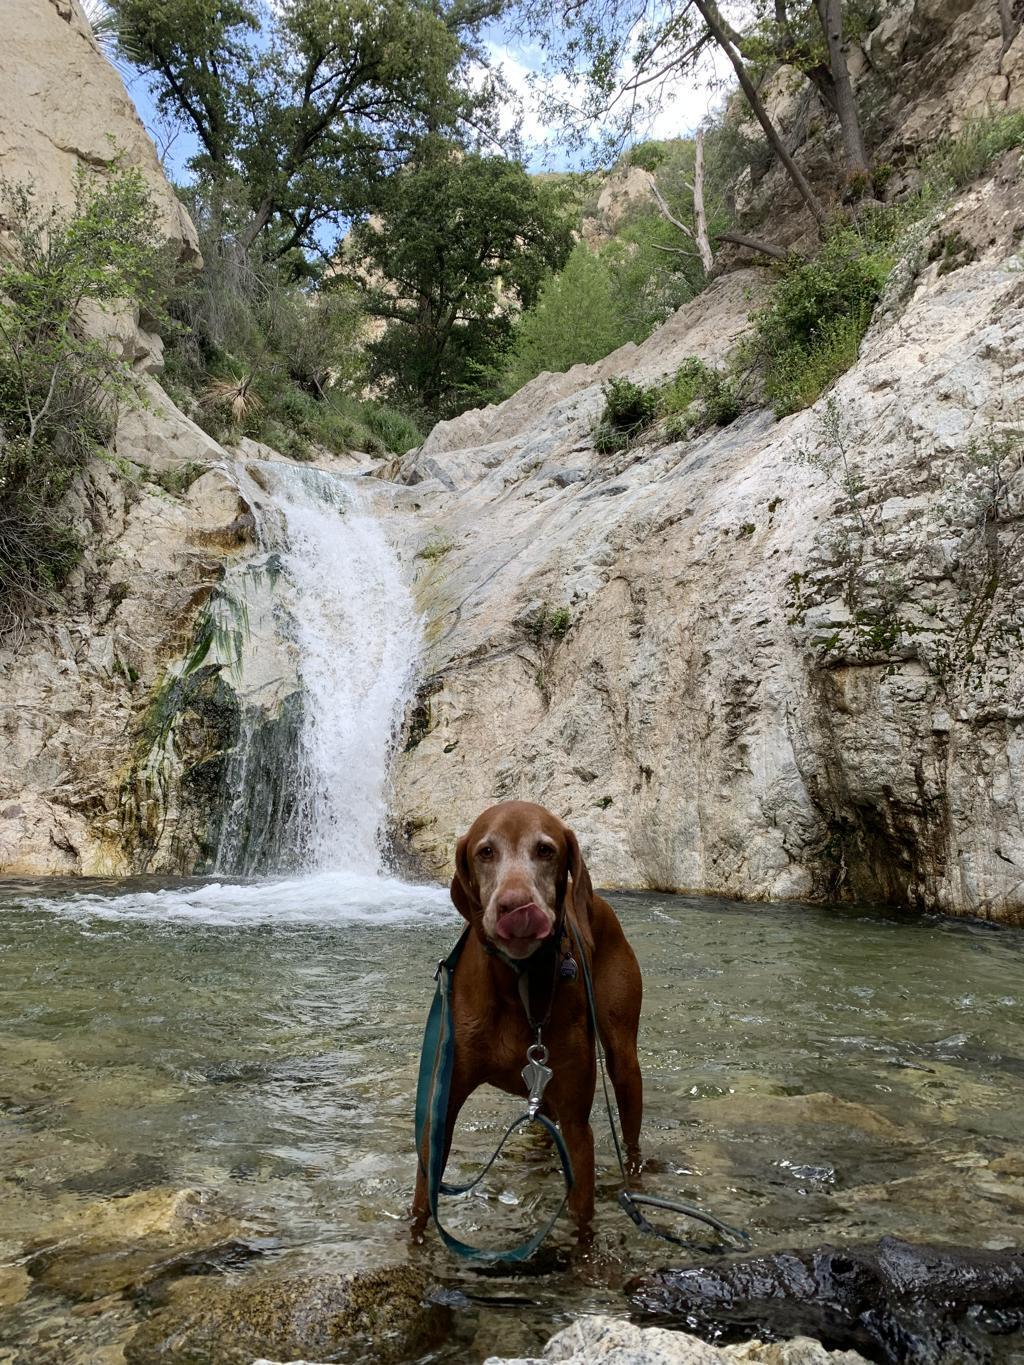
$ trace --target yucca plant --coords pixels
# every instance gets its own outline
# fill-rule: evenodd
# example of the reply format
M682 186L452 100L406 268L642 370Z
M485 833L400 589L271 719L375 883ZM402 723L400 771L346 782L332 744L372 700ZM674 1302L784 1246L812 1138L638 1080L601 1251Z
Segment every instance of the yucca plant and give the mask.
M203 395L203 403L210 407L228 409L234 423L241 425L245 420L264 409L264 402L252 387L255 376L250 375L239 379L216 379L210 382Z

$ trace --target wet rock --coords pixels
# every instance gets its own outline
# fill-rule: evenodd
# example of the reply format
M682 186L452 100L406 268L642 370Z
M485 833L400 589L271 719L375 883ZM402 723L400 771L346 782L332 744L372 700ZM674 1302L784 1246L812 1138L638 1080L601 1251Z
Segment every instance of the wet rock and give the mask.
M654 1327L640 1327L625 1320L604 1316L588 1316L579 1319L550 1340L542 1357L508 1359L491 1356L483 1365L546 1365L550 1362L561 1362L565 1365L726 1365L729 1361L742 1365L865 1365L864 1358L855 1352L830 1353L818 1342L805 1338L779 1343L748 1342L720 1349L686 1333Z
M30 1286L30 1278L22 1266L2 1266L0 1270L0 1309L11 1307L20 1302L26 1295Z
M31 1279L76 1301L90 1301L139 1289L156 1279L219 1273L262 1253L268 1243L244 1235L241 1224L224 1216L200 1191L156 1189L90 1205L53 1229L44 1241L31 1248L26 1266Z
M394 1266L350 1275L325 1274L286 1279L235 1283L196 1281L175 1286L171 1303L141 1325L124 1350L128 1365L204 1365L216 1359L217 1365L247 1365L260 1356L289 1361L333 1356L354 1338L373 1343L374 1361L395 1362L417 1358L446 1336L451 1311L426 1301L428 1282L419 1272L408 1266Z
M807 1333L833 1348L861 1350L885 1365L967 1365L992 1359L991 1337L1024 1331L1024 1253L987 1251L948 1246L917 1246L887 1237L874 1246L818 1248L660 1271L634 1280L627 1288L637 1309L682 1320L691 1328L712 1336L762 1333L785 1337Z

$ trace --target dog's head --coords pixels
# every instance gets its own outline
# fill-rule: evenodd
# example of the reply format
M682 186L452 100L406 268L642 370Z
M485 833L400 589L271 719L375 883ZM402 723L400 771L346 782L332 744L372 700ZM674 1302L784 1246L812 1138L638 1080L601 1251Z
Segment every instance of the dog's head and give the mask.
M585 941L590 942L590 910L594 891L575 834L551 812L532 803L514 801L496 805L483 812L457 844L455 873L451 886L451 897L458 911L506 957L524 961L554 934L564 909L571 914ZM571 899L567 906L566 897L571 879Z

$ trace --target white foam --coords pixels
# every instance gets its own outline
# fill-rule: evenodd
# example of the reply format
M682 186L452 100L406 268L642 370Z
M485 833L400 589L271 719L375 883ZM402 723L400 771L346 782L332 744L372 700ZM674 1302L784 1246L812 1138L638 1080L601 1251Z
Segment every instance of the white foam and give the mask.
M225 926L240 926L269 922L276 924L388 924L400 922L439 921L454 914L446 888L408 884L392 878L346 872L326 872L299 877L242 884L215 878L200 884L148 890L125 889L119 892L78 892L62 897L24 897L21 906L75 920L136 921Z

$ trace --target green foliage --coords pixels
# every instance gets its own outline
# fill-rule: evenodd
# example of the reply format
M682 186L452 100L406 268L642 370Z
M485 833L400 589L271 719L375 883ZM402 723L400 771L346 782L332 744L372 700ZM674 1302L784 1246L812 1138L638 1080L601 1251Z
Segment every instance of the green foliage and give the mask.
M573 248L562 273L550 275L541 286L536 304L522 315L517 324L506 372L500 379L501 396L512 393L542 371L561 372L578 363L593 363L635 336L624 317L607 262L580 243Z
M681 365L673 379L660 390L658 406L659 415L664 419L664 434L668 440L682 440L713 426L726 427L740 415L741 405L734 379L707 365L697 357L688 357Z
M945 140L925 159L922 169L926 183L934 189L962 188L980 177L997 157L1006 151L1024 145L1024 110L1010 113L986 116L966 121L956 136Z
M37 203L32 187L0 182L0 210L14 245L14 256L0 264L0 630L10 629L29 611L42 605L64 582L80 556L80 546L63 504L73 481L111 433L114 403L131 392L129 372L83 324L84 315L117 306L120 300L133 299L155 312L166 280L166 263L153 234L154 209L139 171L115 171L105 179L79 174L74 211L65 214Z
M414 164L390 179L380 198L380 218L361 226L355 238L363 264L384 283L367 291L367 310L388 323L382 338L369 344L370 376L401 404L436 418L458 411L460 397L473 389L476 375L510 344L514 308L531 306L548 271L564 264L572 239L557 187L534 181L520 164L502 157L463 152L435 138L423 144Z
M628 341L639 342L705 286L704 274L691 242L658 212L652 200L640 202L620 220L612 239L593 252L583 242L576 244L562 272L545 280L536 304L520 317L504 371L495 376L490 398L506 397L542 371L561 372L578 363L593 363ZM628 164L657 165L657 184L675 216L685 222L693 219L694 144L690 139L643 144L626 155ZM744 162L734 133L716 125L705 135L705 195L711 236L728 228L732 217L725 207L726 192Z
M626 162L631 166L636 166L653 173L668 159L669 153L663 143L653 141L636 145L627 153Z
M550 645L559 641L566 636L571 626L573 618L571 608L567 606L552 608L546 603L531 612L524 624L525 634L539 647L546 644Z
M645 388L625 378L614 378L604 386L605 404L600 418L593 431L594 447L599 453L606 454L625 449L651 425L658 411L659 395L657 389Z
M830 231L817 258L787 266L765 309L758 316L752 351L764 366L765 394L780 417L807 406L856 359L857 351L894 262L891 247L866 241L852 226L842 225Z
M473 6L444 7L421 0L288 0L287 4L265 6L250 0L111 0L126 56L149 73L160 111L171 125L184 125L199 144L190 166L200 183L224 193L234 235L245 249L259 238L266 253L303 269L302 251L314 247L323 224L336 224L367 207L379 178L403 162L416 139L427 129L449 129L472 108L486 126L487 93L474 95L466 78L462 36L480 19Z
M365 319L356 290L335 277L317 289L288 278L288 271L256 247L244 252L230 234L218 201L194 192L190 203L199 231L205 269L187 280L170 302L169 311L175 324L167 339L165 383L173 397L194 409L196 418L216 439L231 442L245 436L257 439L296 459L310 458L316 445L335 452L354 449L377 453L406 450L423 439L414 423L403 413L384 403L363 401L356 396L364 381L362 348Z

